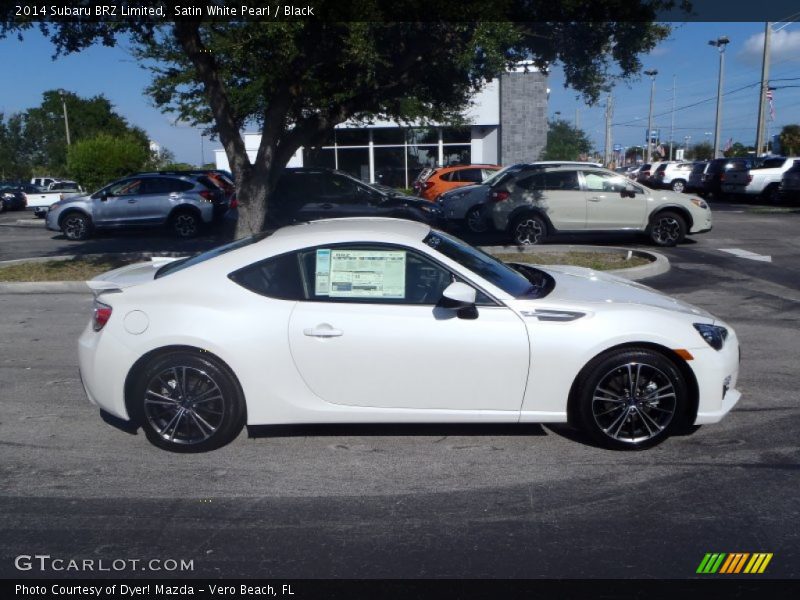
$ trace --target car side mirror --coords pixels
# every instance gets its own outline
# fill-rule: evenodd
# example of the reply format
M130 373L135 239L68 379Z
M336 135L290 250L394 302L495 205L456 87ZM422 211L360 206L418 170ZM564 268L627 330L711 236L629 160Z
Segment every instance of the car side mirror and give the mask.
M452 309L457 311L457 317L464 319L475 319L479 316L475 305L476 299L476 290L470 286L462 282L452 282L444 291L438 305L443 308Z
M100 196L100 200L104 202L107 201L110 195L108 191L105 190L101 192Z
M624 188L620 190L620 195L623 199L624 198L628 197L633 198L636 196L636 191L634 187L630 186L625 186Z

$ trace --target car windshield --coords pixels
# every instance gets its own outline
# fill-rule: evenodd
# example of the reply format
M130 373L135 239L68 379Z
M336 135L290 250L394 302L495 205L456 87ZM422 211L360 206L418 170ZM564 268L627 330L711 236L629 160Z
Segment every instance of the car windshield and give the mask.
M532 299L544 297L553 289L554 281L549 275L537 269L530 267L515 269L492 256L454 237L439 231L433 231L422 241L429 246L502 290L515 298L523 299Z
M192 256L170 262L158 269L155 275L155 279L157 279L211 259L237 249L247 246L262 240L273 232L262 232L212 249Z
M491 186L493 185L507 174L514 167L509 166L495 172L481 183L484 185Z

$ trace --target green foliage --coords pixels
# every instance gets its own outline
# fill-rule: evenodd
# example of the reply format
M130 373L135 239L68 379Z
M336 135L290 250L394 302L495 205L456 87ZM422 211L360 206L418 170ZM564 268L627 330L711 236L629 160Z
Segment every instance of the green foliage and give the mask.
M728 158L739 157L744 157L751 156L755 154L755 146L746 146L739 142L734 142L729 149L723 152L723 155Z
M187 171L195 169L195 166L188 163L180 162L171 162L169 163L164 163L163 165L159 166L157 170L180 171ZM213 169L217 167L208 167Z
M792 124L784 126L779 136L779 140L782 153L787 156L792 156L800 152L800 125L795 124Z
M148 161L149 155L149 148L141 144L141 140L132 135L114 136L107 134L100 134L95 137L82 140L71 145L68 152L67 167L70 176L92 191L96 190L115 179L143 169Z
M130 126L124 118L115 112L110 101L101 95L90 98L82 98L70 92L65 92L63 99L59 90L50 90L43 93L42 103L21 113L13 115L5 122L0 116L0 146L5 147L2 164L19 178L27 178L32 173L59 176L67 176L67 149L64 116L64 104L66 104L71 144L91 138L101 133L119 137L126 136L136 140L137 144L147 147L149 143L147 135L142 129Z
M693 160L712 160L714 152L712 144L708 142L700 142L690 147L685 154L685 158Z
M580 160L582 155L587 156L592 149L592 144L587 135L583 130L576 128L566 120L550 121L546 145L542 155L543 160Z

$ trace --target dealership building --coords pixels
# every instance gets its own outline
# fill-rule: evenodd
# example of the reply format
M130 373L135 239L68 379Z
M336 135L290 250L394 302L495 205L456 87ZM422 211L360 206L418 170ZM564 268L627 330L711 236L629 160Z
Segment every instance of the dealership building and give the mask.
M329 141L316 148L301 148L289 161L289 167L328 167L347 172L364 181L408 188L422 168L455 164L509 164L538 160L546 142L548 89L546 76L529 66L521 66L494 79L475 95L458 126L444 123L400 125L394 122L378 121L365 125L346 123L336 127ZM244 133L244 141L251 161L255 159L261 136L257 133ZM229 170L229 164L224 149L216 149L215 156L217 168Z

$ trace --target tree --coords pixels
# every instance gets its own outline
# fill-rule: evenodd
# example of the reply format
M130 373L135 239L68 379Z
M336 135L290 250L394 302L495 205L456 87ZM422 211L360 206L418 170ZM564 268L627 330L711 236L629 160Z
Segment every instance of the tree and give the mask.
M119 137L103 133L95 137L78 141L70 146L67 159L67 168L70 175L88 189L93 191L115 179L143 169L149 158L149 148L143 146L137 138L131 135Z
M726 158L741 157L745 157L750 156L755 154L755 146L746 146L739 142L734 142L729 149L724 151L723 154Z
M632 78L641 69L639 54L649 50L668 35L670 27L654 23L657 11L680 4L674 0L597 0L590 4L577 0L566 0L557 4L526 0L507 0L496 5L470 0L445 3L442 9L418 0L379 2L369 3L322 2L318 5L326 18L264 22L225 22L185 18L170 25L147 21L42 23L38 24L56 45L57 54L78 51L98 41L109 46L128 34L137 56L154 71L154 79L148 91L160 108L174 112L184 121L204 126L220 137L236 180L240 205L239 235L259 230L264 226L269 195L288 160L300 146L312 146L326 137L337 124L380 117L399 121L453 119L465 108L471 95L506 66L529 60L542 71L558 61L565 71L565 82L592 103L615 80ZM260 127L262 140L253 162L248 157L240 131L245 125ZM0 24L0 35L30 27L30 21ZM434 10L444 10L442 19L431 19ZM525 23L506 22L524 15ZM445 21L456 14L460 22Z
M686 158L694 160L711 160L713 157L713 146L708 142L700 142L689 148L686 153Z
M799 152L800 152L800 125L795 124L792 124L784 126L779 136L779 140L782 153L787 156L792 156Z
M587 135L583 130L576 128L567 121L562 119L549 122L546 145L542 155L542 160L579 160L582 155L587 155L592 149L592 144Z
M25 137L24 132L24 125L22 115L18 114L12 115L6 120L0 112L0 179L28 180L32 175L32 169L25 156L23 149Z

